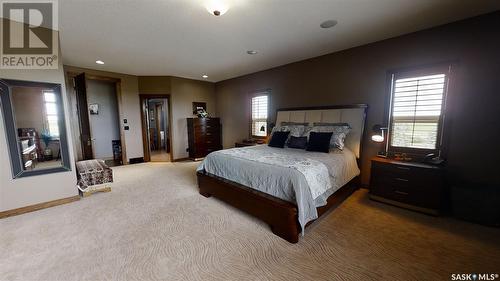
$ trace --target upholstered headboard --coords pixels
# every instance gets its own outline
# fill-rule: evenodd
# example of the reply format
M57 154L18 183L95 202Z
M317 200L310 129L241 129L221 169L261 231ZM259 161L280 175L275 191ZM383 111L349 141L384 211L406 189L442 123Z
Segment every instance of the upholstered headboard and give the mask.
M312 126L314 122L338 123L340 122L349 124L352 128L345 141L345 145L352 151L354 152L357 158L359 158L361 153L361 146L365 121L367 105L365 104L357 104L353 105L327 106L315 107L289 108L277 109L276 122L277 127L282 122L293 122L308 123Z

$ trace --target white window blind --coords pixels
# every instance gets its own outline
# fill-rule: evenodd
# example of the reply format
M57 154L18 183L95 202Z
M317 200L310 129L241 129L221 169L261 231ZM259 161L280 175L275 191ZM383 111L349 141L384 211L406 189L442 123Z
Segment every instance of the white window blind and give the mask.
M252 122L251 126L252 136L258 136L263 137L267 136L267 128L268 106L268 95L260 95L252 98L251 100L252 118Z
M44 94L45 109L48 132L52 137L59 137L59 129L58 120L57 103L55 93L50 91L45 91Z
M400 79L395 79L393 86L392 101L391 132L390 145L394 147L398 147L418 149L437 149L441 116L444 102L446 79L446 75L443 73L431 75L411 77Z

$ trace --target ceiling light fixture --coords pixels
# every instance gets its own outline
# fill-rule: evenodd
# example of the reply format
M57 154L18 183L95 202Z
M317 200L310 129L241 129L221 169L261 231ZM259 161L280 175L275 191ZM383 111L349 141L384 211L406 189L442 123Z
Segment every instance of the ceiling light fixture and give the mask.
M325 29L330 28L336 25L337 25L338 22L335 20L327 20L323 22L320 25L320 27Z
M96 64L104 65L103 64L105 63L101 60L96 60Z
M248 49L247 54L252 55L254 55L258 53L256 50L249 50Z
M209 76L205 74L201 76L203 77L201 78L207 79L208 77Z
M226 2L222 0L208 0L206 4L206 7L207 11L215 16L220 16L224 14L228 11L229 8Z

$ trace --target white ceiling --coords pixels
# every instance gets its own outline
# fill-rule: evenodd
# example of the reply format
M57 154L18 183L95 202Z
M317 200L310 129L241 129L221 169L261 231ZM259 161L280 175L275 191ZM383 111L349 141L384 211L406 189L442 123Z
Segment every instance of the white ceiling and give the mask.
M219 0L229 3L231 9L224 15L217 18L206 11L203 3L208 0L59 0L61 41L64 64L138 75L171 75L202 80L201 76L207 73L209 81L218 81L325 54L419 30L500 9L500 1L496 0L277 0ZM334 18L339 24L331 29L320 29L320 22ZM259 50L257 55L247 55L246 50ZM105 65L94 64L97 59L103 60Z

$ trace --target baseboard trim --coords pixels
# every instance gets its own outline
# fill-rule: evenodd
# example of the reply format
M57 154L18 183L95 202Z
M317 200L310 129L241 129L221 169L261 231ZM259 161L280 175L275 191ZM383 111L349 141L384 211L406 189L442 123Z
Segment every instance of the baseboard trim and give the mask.
M175 159L171 162L180 162L190 160L190 158L186 157L185 158L181 158Z
M20 215L26 213L35 211L64 204L70 203L76 201L78 201L80 198L79 194L75 196L69 197L55 200L41 203L28 206L10 210L0 212L0 219L12 216Z
M133 164L144 163L145 161L144 162L144 157L137 157L135 158L130 158L129 160L129 164Z

